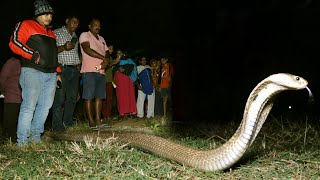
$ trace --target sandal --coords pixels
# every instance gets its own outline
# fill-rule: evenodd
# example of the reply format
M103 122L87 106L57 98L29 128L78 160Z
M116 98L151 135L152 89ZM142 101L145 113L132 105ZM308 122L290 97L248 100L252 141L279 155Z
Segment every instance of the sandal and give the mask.
M98 127L101 128L111 128L112 126L106 123L104 124L102 124Z
M90 126L90 129L95 131L100 130L100 127L96 126L92 126L91 128Z

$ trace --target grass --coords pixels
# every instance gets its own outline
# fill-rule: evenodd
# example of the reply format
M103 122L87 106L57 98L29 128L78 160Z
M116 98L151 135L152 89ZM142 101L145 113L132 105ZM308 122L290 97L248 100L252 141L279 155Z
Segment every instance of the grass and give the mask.
M24 147L18 147L14 144L8 142L0 146L0 179L249 179L320 179L320 148L319 131L320 127L319 122L308 122L307 118L303 120L291 122L286 119L276 118L270 115L261 131L252 145L240 160L231 168L225 171L211 172L205 172L189 167L184 166L132 147L118 143L116 138L111 138L94 142L89 139L84 143L64 142L44 140L41 144L34 144ZM203 150L214 148L219 146L232 136L239 124L232 122L220 126L204 124L179 125L166 127L154 120L147 124L148 127L156 131L158 135L172 140L190 147L198 148ZM79 122L71 131L81 130L87 128L85 123Z

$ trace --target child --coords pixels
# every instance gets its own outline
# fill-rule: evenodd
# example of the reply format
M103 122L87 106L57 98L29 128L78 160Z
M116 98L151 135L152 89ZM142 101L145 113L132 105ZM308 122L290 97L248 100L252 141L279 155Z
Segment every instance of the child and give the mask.
M155 100L153 84L152 77L152 72L150 67L147 63L146 57L141 57L139 61L140 65L137 67L138 77L137 85L138 87L137 109L138 112L137 116L142 119L144 116L144 103L146 99L146 95L147 97L147 113L146 117L149 118L154 117L154 104Z
M166 58L161 58L161 66L160 83L159 88L161 95L161 96L163 100L163 118L166 118L167 114L167 105L168 97L170 96L171 80L171 76L172 72L169 72L172 70L171 65L172 64L168 63L168 59Z

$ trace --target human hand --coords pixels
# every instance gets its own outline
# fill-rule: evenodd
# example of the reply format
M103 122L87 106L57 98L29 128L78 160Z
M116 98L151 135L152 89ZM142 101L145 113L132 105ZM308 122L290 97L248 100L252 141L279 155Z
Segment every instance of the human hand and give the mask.
M139 90L142 90L142 87L139 83L137 86Z
M102 63L99 65L101 65L101 69L106 69L108 67L109 63L109 59L108 58L104 58Z
M60 89L62 84L62 80L60 75L57 75L56 80L56 88Z
M33 61L37 64L39 64L40 59L40 55L37 51L33 53L31 60Z
M56 76L56 80L58 80L62 81L61 75L60 74Z
M75 43L72 43L68 41L68 43L67 41L64 45L64 50L68 51L75 48Z
M100 65L96 65L95 68L97 71L98 71L102 69L101 63Z

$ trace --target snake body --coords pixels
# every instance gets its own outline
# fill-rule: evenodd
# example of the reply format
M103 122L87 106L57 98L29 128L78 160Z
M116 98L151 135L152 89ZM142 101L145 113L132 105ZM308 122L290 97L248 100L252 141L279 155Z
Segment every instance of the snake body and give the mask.
M225 170L235 164L243 155L247 149L254 141L265 121L273 105L273 98L279 93L286 90L298 90L306 88L308 83L305 79L295 75L284 73L277 73L269 76L256 85L248 97L245 108L242 121L235 133L226 143L219 147L214 149L202 151L194 148L186 147L169 140L150 134L139 133L121 132L113 134L116 137L122 142L127 143L131 146L143 149L147 151L168 159L175 161L181 164L189 166L206 171L212 171ZM84 132L73 132L54 134L51 136L57 140L79 141L83 141L85 136L103 139L113 135L102 131L98 132L90 131Z

